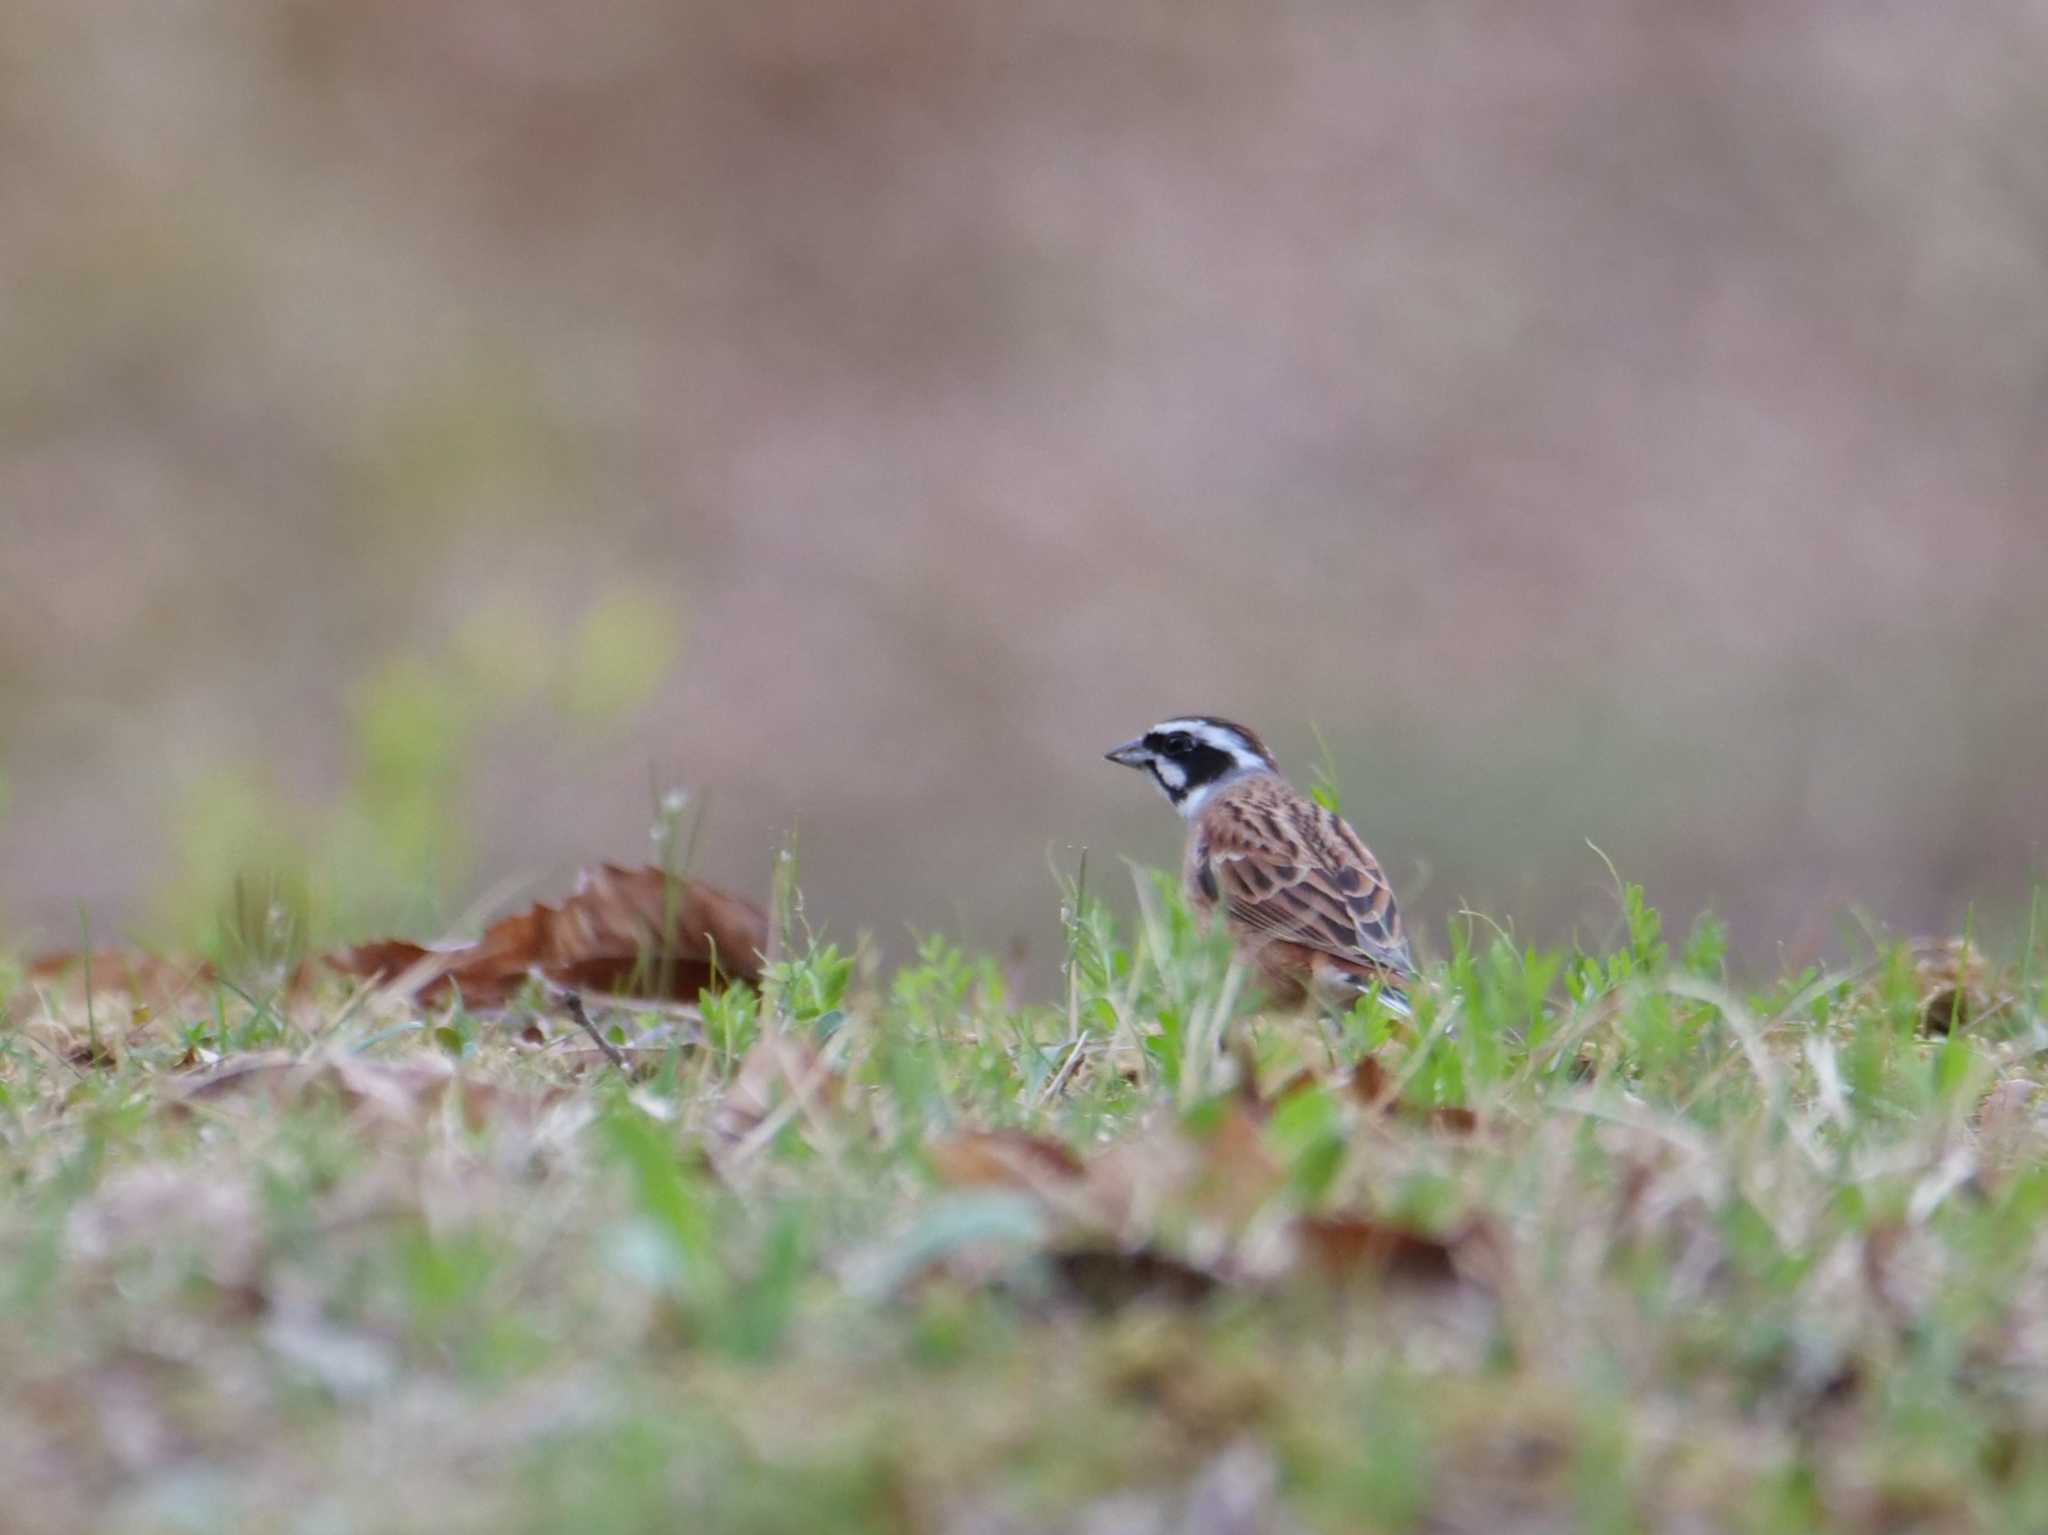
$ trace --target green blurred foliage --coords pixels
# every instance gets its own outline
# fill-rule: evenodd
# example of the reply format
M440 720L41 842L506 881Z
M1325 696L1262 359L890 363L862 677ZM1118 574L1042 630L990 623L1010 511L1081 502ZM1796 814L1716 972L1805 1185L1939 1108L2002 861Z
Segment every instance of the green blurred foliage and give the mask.
M575 637L561 682L575 714L589 724L609 725L646 706L677 661L681 646L680 623L673 600L631 589L608 592L591 608Z
M476 764L495 736L518 729L529 714L552 698L571 700L586 729L607 732L628 727L670 674L680 650L680 619L673 605L640 590L602 593L582 614L555 618L503 599L483 604L457 625L445 647L391 656L347 691L349 777L339 795L324 807L293 804L253 767L236 763L211 770L186 786L173 809L174 872L157 894L156 926L168 941L222 957L288 957L314 938L432 930L471 892L478 853L471 811Z
M303 940L313 918L310 859L301 818L262 774L246 765L221 766L185 787L172 817L174 874L157 896L157 921L168 934L219 959L261 954L282 957Z
M464 808L474 738L482 717L482 705L453 668L406 657L392 663L356 690L351 707L356 771L332 829L328 868L334 871L337 902L380 907L394 901L404 906L446 894L466 871L471 852ZM409 918L432 913L406 912Z
M1366 1108L1352 1086L1361 1033L1229 1006L1240 1049L1196 1045L1200 1017L1230 993L1175 884L1143 875L1142 919L1124 938L1079 883L1069 889L1072 996L1060 1005L1016 1001L993 958L933 936L893 975L817 938L792 943L762 997L738 987L704 1005L704 1049L679 1040L656 1071L608 1075L471 1016L360 1012L339 983L286 1010L247 986L191 994L97 1068L0 1030L0 1142L14 1159L12 1208L0 1203L0 1291L32 1324L0 1333L24 1456L81 1358L117 1366L133 1337L175 1327L197 1362L148 1386L198 1429L192 1457L267 1511L298 1493L299 1455L345 1466L373 1442L389 1476L348 1479L335 1504L348 1527L396 1528L380 1498L489 1511L492 1528L813 1528L900 1527L891 1492L1042 1499L1048 1521L1138 1488L1188 1489L1222 1443L1270 1445L1280 1501L1315 1528L1399 1531L1536 1509L1557 1529L1665 1528L1707 1494L1723 1528L1802 1529L1856 1507L1865 1466L1907 1497L1980 1504L2002 1529L2036 1529L2048 1482L2030 1471L2036 1371L1992 1368L2037 1313L2047 1189L2032 1112L1992 1134L1986 1089L2037 1053L2044 1025L2035 961L2012 953L1988 970L1976 1024L1945 1038L1918 1031L1910 950L1878 939L1854 969L1798 979L1778 1003L1746 1002L1698 970L1719 967L1711 923L1677 946L1641 889L1617 880L1606 945L1544 949L1473 913L1417 990L1417 1018L1373 1040L1402 1106ZM1460 1282L1265 1270L1266 1243L1309 1212L1437 1233L1475 1261ZM1047 1286L1076 1250L1067 1221L1112 1221L1153 1251L1227 1276L1203 1305L1068 1309ZM943 1133L1001 1126L1048 1138L1093 1168L1078 1188L951 1187L930 1147ZM777 1106L737 1089L735 1057L769 1027L819 1045L837 1090ZM290 1087L194 1101L181 1091L195 1048L295 1055ZM452 1453L411 1433L421 1397L489 1427L503 1414L536 1427ZM1127 1205L1128 1152L1167 1173L1185 1155L1212 1160L1181 1190ZM221 1234L201 1218L219 1194L261 1263L220 1267ZM193 1221L128 1228L137 1172ZM193 821L226 840L254 789L227 783ZM503 1502L507 1468L546 1468L537 1524ZM1258 1064L1261 1095L1215 1091L1217 1058ZM1479 1116L1475 1135L1412 1111L1455 1099ZM1226 1218L1211 1199L1244 1181L1259 1205ZM250 1309L252 1283L303 1302ZM1655 1427L1671 1409L1685 1450Z
M536 622L530 604L503 595L486 601L461 618L451 641L451 662L490 709L508 711L521 707L547 691L559 667L554 635L546 624Z
M415 565L422 551L477 523L503 529L543 516L587 493L579 454L524 365L480 358L444 379L396 394L385 411L373 420L359 453L353 501L358 512L401 536L394 545Z

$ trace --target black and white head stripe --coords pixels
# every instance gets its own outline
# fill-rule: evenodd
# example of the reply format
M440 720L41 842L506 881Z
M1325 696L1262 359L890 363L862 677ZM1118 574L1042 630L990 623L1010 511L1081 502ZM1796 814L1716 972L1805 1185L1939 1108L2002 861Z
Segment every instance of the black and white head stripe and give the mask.
M1211 716L1180 716L1160 722L1139 738L1108 753L1110 760L1148 770L1166 797L1186 814L1192 814L1217 784L1251 773L1276 771L1272 756L1254 732L1243 726Z
M1187 736L1199 747L1224 754L1238 770L1273 770L1275 762L1262 740L1247 727L1212 716L1183 716L1161 722L1146 733L1145 741L1156 748L1174 737Z

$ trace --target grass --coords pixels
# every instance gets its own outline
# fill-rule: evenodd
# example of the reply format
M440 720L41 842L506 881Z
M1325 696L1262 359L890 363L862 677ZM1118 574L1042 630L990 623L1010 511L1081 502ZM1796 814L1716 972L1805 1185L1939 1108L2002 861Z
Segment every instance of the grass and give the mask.
M558 1015L442 1012L247 973L168 1003L13 986L0 1042L0 1472L18 1531L616 1530L1021 1532L1046 1530L1911 1531L2048 1528L2048 1170L2034 1084L2048 1039L2041 959L1873 941L1857 963L1749 989L1730 981L1711 920L1674 945L1632 887L1611 946L1535 951L1481 918L1460 919L1407 1024L1367 1008L1335 1025L1263 1014L1163 880L1144 879L1128 929L1092 896L1067 891L1068 995L1048 1006L1010 999L998 964L931 937L894 973L822 941L794 947L763 981L683 1008L596 1006L629 1071Z

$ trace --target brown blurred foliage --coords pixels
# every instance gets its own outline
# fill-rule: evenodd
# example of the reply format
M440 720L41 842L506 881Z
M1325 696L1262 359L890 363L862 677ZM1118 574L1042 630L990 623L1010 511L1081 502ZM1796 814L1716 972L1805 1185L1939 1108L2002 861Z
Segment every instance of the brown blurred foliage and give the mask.
M580 874L575 891L558 907L543 903L493 922L476 943L443 949L400 940L374 941L324 956L329 967L424 998L444 1000L454 991L472 1006L501 1006L518 995L535 974L563 987L695 1000L701 991L736 979L758 983L769 942L766 914L745 899L697 881L675 880L655 866L632 870L606 864Z
M799 824L810 918L897 942L907 922L1052 944L1050 852L1172 857L1176 828L1096 755L1157 716L1193 707L1251 719L1305 777L1321 726L1347 798L1427 932L1463 899L1550 935L1611 910L1592 839L1678 912L1712 900L1749 947L1818 943L1846 901L1922 931L2023 907L2048 819L2048 559L2041 500L2048 477L2048 12L2022 0L1959 8L1826 3L1100 3L388 0L8 0L0 16L0 903L9 927L49 940L147 922L176 870L185 787L228 765L313 816L378 770L350 701L383 668L464 645L547 652L622 589L674 612L681 655L599 729L567 672L462 735L461 823L440 899L638 851L652 779L708 792L703 872L764 893L773 840Z

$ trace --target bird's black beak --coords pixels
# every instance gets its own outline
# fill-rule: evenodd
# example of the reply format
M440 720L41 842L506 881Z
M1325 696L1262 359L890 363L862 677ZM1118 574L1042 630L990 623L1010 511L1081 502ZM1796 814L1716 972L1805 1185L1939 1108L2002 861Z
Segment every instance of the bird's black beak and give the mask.
M1145 745L1143 739L1139 738L1123 744L1105 754L1107 760L1129 767L1137 768L1146 765L1152 758L1152 753Z

